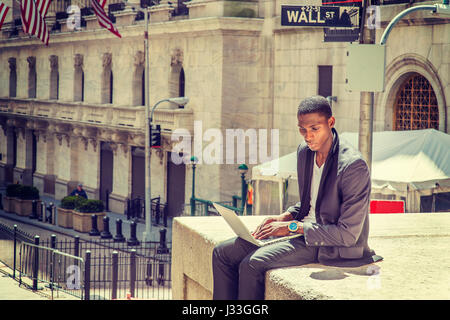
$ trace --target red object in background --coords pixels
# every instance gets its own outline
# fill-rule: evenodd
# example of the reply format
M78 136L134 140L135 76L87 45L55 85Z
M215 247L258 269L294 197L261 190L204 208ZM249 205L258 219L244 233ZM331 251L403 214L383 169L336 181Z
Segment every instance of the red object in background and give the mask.
M370 213L373 214L379 214L400 213L405 213L404 201L402 200L371 200L370 203Z

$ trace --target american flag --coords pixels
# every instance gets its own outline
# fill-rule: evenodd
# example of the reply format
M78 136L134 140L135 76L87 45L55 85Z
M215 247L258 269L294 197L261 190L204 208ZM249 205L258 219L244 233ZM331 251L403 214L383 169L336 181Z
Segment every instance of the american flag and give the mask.
M43 18L45 18L50 4L52 0L35 0L36 5L39 11Z
M24 32L33 35L37 36L45 45L48 45L49 39L49 31L45 22L44 19L47 13L49 5L52 0L21 0L20 4L21 6L21 13L22 25Z
M97 17L99 25L105 28L118 37L121 38L121 36L117 29L109 18L106 14L104 9L105 3L106 5L106 0L91 0L92 6L95 13Z
M4 21L9 10L9 7L4 4L5 3L0 2L0 31L2 26L2 25Z

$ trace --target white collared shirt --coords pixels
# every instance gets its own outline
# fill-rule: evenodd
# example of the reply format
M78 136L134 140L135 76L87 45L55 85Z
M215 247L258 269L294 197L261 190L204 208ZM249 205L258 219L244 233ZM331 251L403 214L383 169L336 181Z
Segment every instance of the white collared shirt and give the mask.
M316 153L315 151L314 156L313 174L312 177L311 183L310 200L311 198L310 206L310 210L308 214L303 220L304 222L308 221L309 222L316 222L315 213L315 209L318 193L321 178L323 170L325 164L324 162L320 168L319 168L316 161Z

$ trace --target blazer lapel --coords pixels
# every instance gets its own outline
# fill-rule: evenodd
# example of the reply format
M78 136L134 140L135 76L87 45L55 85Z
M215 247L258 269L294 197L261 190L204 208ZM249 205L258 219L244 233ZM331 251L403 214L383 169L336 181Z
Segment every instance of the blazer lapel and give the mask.
M324 190L324 186L329 173L330 169L337 160L337 157L339 149L339 142L338 135L335 129L333 127L331 131L335 134L334 139L332 147L327 157L325 164L324 170L323 170L320 182L318 192L315 209L316 221L320 221L317 219L320 218L320 207L322 200Z

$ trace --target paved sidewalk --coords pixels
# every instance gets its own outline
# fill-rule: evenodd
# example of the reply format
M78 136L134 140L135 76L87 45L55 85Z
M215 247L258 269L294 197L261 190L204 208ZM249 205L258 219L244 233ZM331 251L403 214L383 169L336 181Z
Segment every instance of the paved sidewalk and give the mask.
M19 286L19 282L7 274L12 272L10 270L7 266L0 262L0 300L51 300L52 295L50 289L46 287L42 289L37 291L33 291L23 284ZM79 300L78 298L59 292L53 291L53 300ZM31 283L31 280L27 281Z

